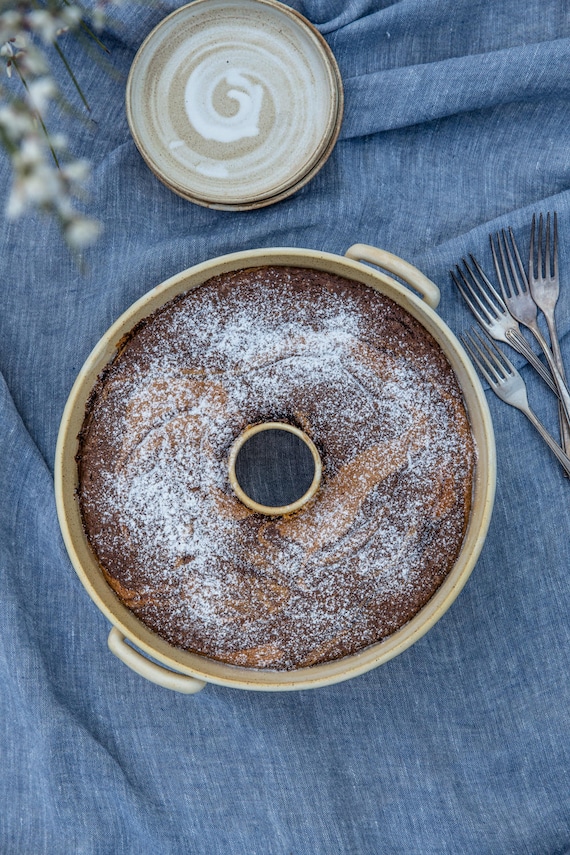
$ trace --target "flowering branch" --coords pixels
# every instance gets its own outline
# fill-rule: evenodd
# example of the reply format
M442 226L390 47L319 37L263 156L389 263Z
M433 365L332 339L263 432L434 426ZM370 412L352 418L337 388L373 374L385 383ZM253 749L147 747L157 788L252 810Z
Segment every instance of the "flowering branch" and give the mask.
M86 109L89 105L59 43L60 37L65 33L88 33L102 46L86 21L83 10L73 0L48 0L40 5L34 0L17 0L12 4L7 0L0 0L0 63L4 64L6 75L0 82L0 142L11 161L13 179L6 209L7 218L15 219L30 210L41 210L55 217L69 246L74 249L81 249L94 241L100 232L100 223L77 210L77 201L83 197L90 172L89 162L72 157L65 135L50 133L47 126L47 114L52 103L64 101L51 72L48 58L51 52L59 56ZM96 28L103 24L103 9L99 6L92 17Z

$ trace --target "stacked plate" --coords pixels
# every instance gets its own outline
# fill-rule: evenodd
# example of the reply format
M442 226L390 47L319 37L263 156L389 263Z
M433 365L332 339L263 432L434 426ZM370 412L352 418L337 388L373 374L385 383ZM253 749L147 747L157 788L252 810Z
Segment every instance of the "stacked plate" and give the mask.
M197 0L166 17L143 42L133 62L127 85L127 115L134 141L151 170L173 191L194 202L218 209L243 210L267 205L289 196L310 180L325 163L339 135L343 109L342 81L334 56L318 31L297 12L272 0Z

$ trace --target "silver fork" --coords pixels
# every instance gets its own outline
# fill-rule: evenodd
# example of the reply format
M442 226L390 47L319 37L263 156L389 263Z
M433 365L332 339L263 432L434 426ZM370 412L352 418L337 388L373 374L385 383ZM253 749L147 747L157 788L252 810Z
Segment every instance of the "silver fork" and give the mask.
M474 330L470 333L466 333L461 337L467 351L497 396L503 401L524 413L548 445L563 467L566 473L570 477L570 459L540 421L529 406L525 383L520 374L505 355L489 337Z
M490 240L494 263L504 302L511 315L531 331L542 348L557 388L566 418L570 423L570 392L563 377L557 367L552 353L545 338L540 331L537 320L537 306L533 299L528 286L528 282L512 230L508 228L513 252L511 252L505 230L497 234L496 239L500 256L500 263L492 234Z
M558 249L558 233L557 212L553 213L552 259L551 255L551 227L550 212L546 217L546 224L543 255L543 214L539 216L538 225L536 263L535 258L536 215L533 215L529 248L528 281L533 300L544 315L548 329L553 357L561 376L566 379L555 320L555 309L559 294ZM568 453L570 449L570 426L561 412L560 427L563 448Z
M508 311L501 296L485 274L477 260L470 254L471 267L466 259L462 259L465 271L456 264L457 275L450 270L451 278L476 319L486 332L494 339L512 346L519 354L523 355L552 390L558 395L558 391L550 374L532 350L520 330L519 324Z

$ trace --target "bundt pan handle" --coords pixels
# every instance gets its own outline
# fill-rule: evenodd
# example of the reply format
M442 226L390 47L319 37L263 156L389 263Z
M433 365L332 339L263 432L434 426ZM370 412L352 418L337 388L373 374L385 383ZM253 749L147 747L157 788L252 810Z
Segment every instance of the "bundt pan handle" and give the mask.
M142 677L164 688L186 694L194 694L200 691L205 687L206 683L196 678L171 671L148 659L126 643L125 636L114 626L108 635L108 645L110 650L126 665Z
M371 263L399 277L422 296L424 300L431 308L436 309L440 301L440 291L437 285L428 278L417 268L408 262L389 252L366 244L354 244L346 251L345 256L353 260Z

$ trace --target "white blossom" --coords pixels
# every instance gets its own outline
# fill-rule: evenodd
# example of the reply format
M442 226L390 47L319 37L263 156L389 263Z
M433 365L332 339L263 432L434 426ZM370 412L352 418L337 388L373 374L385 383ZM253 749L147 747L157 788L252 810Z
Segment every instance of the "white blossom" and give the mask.
M95 220L80 216L76 216L69 223L65 229L65 236L68 243L73 249L81 249L93 243L99 236L102 230L101 224Z
M64 165L61 169L62 174L66 179L75 184L82 184L88 180L90 172L90 165L88 161L84 160L75 160L68 164Z
M39 116L44 116L49 104L57 95L57 88L54 81L51 77L45 76L34 81L29 85L26 96L27 101L32 110L36 112Z
M35 118L29 111L25 111L9 104L0 105L0 127L3 131L6 138L16 143L22 141L26 136L35 132Z
M53 44L61 31L65 31L79 24L82 17L81 10L76 6L75 5L63 6L60 10L46 9L32 9L27 16L28 23L33 31L40 36L43 41L47 44Z
M4 66L7 77L0 75L0 141L11 160L13 179L7 199L6 214L9 218L19 217L31 210L41 210L55 217L60 224L65 239L71 248L80 249L94 241L101 231L100 223L77 210L76 199L85 197L85 191L90 175L90 163L74 158L69 151L69 141L63 134L50 130L50 104L63 98L50 71L50 53L58 39L65 33L72 37L84 20L84 10L73 0L56 0L40 7L35 0L7 0L13 7L0 10L0 70ZM109 0L96 0L90 15L90 26L101 29Z

